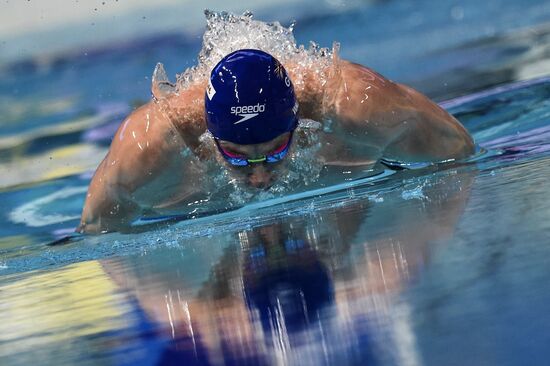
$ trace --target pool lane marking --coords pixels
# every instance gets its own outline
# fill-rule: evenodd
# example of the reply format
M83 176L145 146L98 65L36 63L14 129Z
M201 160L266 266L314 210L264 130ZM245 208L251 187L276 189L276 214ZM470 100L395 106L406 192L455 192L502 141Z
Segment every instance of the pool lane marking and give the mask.
M78 219L81 215L71 215L55 214L45 215L40 213L39 210L42 206L59 199L63 199L86 192L88 188L87 186L82 186L80 187L67 187L31 201L23 204L15 208L8 216L10 221L20 224L24 224L30 227L41 227L53 224L64 222L69 220Z

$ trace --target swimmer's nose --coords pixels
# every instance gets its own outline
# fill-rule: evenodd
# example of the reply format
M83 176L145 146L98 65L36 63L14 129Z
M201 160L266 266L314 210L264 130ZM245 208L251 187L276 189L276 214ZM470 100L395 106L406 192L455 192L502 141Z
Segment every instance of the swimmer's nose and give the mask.
M249 174L248 179L249 184L255 188L264 189L271 187L274 181L274 175L270 172L263 166L260 165L253 168L253 172Z

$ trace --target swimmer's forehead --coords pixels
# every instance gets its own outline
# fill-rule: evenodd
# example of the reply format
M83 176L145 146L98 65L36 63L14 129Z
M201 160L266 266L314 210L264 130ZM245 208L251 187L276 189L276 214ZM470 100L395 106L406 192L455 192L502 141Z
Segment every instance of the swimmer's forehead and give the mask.
M237 144L227 141L223 140L219 140L219 144L225 149L232 150L232 151L246 153L251 150L264 149L268 151L273 150L279 147L289 139L290 132L285 133L278 136L274 139L263 143L257 144L251 144L247 145Z

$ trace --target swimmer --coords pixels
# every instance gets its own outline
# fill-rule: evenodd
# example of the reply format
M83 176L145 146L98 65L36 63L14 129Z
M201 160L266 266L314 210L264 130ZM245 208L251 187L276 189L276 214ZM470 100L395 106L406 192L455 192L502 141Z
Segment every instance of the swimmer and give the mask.
M135 219L143 216L168 214L206 197L213 183L205 177L205 170L197 161L217 161L242 185L258 190L268 190L286 171L286 157L292 149L302 149L297 136L298 119L310 119L324 123L331 120L331 133L320 132L322 146L317 152L316 159L324 164L345 166L370 165L381 159L406 163L421 162L438 162L464 158L473 153L474 143L467 131L456 119L416 90L389 80L364 66L336 58L319 73L299 64L282 64L270 54L256 49L242 49L227 55L212 69L209 80L197 80L182 90L167 92L153 82L153 100L137 109L122 122L114 137L108 154L98 167L90 184L77 232L96 233L127 230ZM208 130L213 137L208 147L201 137Z

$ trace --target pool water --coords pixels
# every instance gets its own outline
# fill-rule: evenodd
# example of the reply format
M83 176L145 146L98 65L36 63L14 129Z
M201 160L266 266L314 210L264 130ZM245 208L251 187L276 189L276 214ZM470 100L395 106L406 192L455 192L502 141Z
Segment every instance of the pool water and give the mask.
M330 365L338 364L429 365L546 364L549 355L550 250L550 80L543 53L533 57L548 31L537 11L545 3L533 1L522 5L534 16L514 26L537 25L537 31L527 36L520 30L474 42L465 33L445 47L426 46L426 59L404 50L419 63L406 66L394 59L382 71L414 85L440 101L450 96L463 95L440 103L470 130L481 150L468 161L406 170L381 170L375 175L305 192L277 196L214 215L174 222L143 225L140 233L91 236L48 245L67 234L77 225L86 189L95 167L103 157L118 123L133 107L147 100L152 67L160 59L176 71L191 64L201 44L170 36L134 43L123 50L103 49L91 54L62 57L46 65L28 61L3 67L0 88L4 116L0 125L0 201L5 209L0 217L0 365L144 364L263 364ZM374 10L389 16L407 11L406 3L382 2L358 11L305 20L306 27L297 39L319 32L319 39L341 33L343 42L358 36L349 25L371 16ZM367 45L359 44L347 57L368 64ZM416 19L418 37L440 26ZM465 79L449 77L449 86L433 80L460 69ZM469 67L462 56L479 52L478 63ZM511 2L502 2L504 15L515 10ZM328 24L343 24L339 30L325 29ZM437 71L429 66L439 59Z

